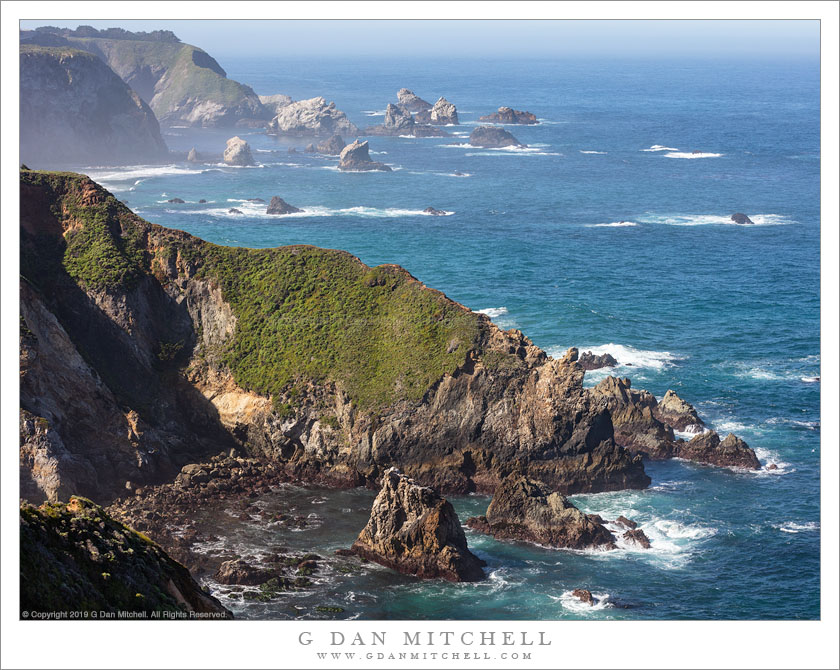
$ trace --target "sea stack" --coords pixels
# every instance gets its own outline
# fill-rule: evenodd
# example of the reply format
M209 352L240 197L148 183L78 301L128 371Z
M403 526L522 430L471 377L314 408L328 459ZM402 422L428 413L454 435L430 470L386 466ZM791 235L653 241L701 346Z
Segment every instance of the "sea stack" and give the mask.
M463 529L452 505L429 488L418 485L395 468L385 471L382 487L373 504L369 521L351 548L358 555L401 572L423 578L441 578L451 581L478 581L484 579L483 562L469 551Z
M483 122L494 123L527 125L539 124L538 119L534 114L526 111L518 111L506 106L498 107L497 112L485 116L479 117L479 121Z
M431 110L425 111L418 111L415 116L415 120L420 123L436 125L459 125L457 110L455 105L446 100L444 97L440 97Z
M304 211L289 204L283 199L275 195L271 200L266 211L266 214L273 215L285 215Z
M470 518L467 523L470 527L502 539L511 539L561 548L580 549L596 548L615 549L615 538L605 526L583 513L559 493L546 491L540 484L517 473L508 476L496 490L485 516Z
M227 140L226 147L223 156L224 163L235 166L244 166L255 165L248 142L237 136L235 136Z
M526 147L510 133L502 128L494 126L479 126L472 131L469 140L469 144L473 146L485 148Z
M405 87L398 91L397 96L398 102L400 106L409 112L419 112L429 110L432 108L432 104L424 100Z
M372 161L369 154L369 146L367 141L361 142L357 139L352 143L348 145L341 151L339 159L339 169L343 171L385 171L390 172L391 168L383 163Z

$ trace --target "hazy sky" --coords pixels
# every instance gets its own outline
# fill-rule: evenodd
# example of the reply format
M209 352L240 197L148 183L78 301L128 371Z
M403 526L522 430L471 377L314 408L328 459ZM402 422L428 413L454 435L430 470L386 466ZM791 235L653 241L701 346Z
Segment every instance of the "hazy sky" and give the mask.
M81 23L99 28L117 26L130 30L170 29L185 42L201 47L216 57L309 55L316 56L377 56L390 57L431 55L520 57L529 55L659 57L700 56L819 57L819 21L728 20L640 21L520 21L506 20L484 21L376 21L188 20L156 21L111 20L107 21L21 21L21 27L27 30L43 24L75 28Z

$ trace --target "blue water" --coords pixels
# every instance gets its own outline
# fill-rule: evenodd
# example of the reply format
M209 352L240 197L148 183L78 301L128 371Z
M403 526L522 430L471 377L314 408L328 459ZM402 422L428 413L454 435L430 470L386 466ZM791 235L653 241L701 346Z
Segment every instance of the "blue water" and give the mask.
M707 423L721 432L735 431L778 471L750 474L677 462L647 464L653 483L647 491L574 496L579 507L614 519L619 513L637 520L653 542L653 551L579 554L504 543L469 533L470 545L489 562L490 581L476 586L423 583L367 565L361 574L323 579L312 594L295 596L319 602L354 595L341 616L371 618L661 618L809 619L819 618L820 385L802 379L819 376L819 72L817 62L416 61L269 61L247 59L222 63L231 76L265 94L284 92L297 99L324 94L361 127L382 122L384 107L404 85L432 102L442 94L457 105L462 124L451 139L370 138L373 158L394 166L394 173L340 174L333 158L285 153L290 145L301 150L308 140L278 140L253 130L236 131L252 145L259 168L179 165L122 169L84 168L146 219L217 243L261 247L301 243L348 250L369 264L396 263L465 306L488 311L502 328L518 327L551 354L572 346L612 352L624 365L617 372L660 397L671 387L696 406ZM479 117L502 105L533 111L543 122L538 126L508 128L531 150L519 152L460 147ZM320 492L344 519L293 535L302 548L348 546L365 521L368 492ZM221 152L232 131L173 128L164 134L170 149ZM305 216L274 218L242 199L277 195L309 211ZM579 586L623 607L576 608L563 593ZM286 601L276 605L233 606L244 616L289 616ZM487 498L471 497L452 501L464 516L482 512ZM726 222L738 210L760 224L743 228ZM420 215L427 205L454 213L444 218ZM243 529L254 543L271 541L263 531ZM164 202L175 196L188 201L182 206ZM587 372L587 385L605 375ZM227 215L231 206L246 214Z

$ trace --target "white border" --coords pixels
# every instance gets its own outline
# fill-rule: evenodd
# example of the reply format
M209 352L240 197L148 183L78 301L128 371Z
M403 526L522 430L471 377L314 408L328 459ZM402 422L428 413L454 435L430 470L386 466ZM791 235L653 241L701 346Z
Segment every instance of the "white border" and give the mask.
M255 667L352 667L371 668L400 667L727 668L838 668L838 411L838 259L840 212L838 208L838 6L836 2L566 2L505 2L426 3L332 2L201 2L3 2L2 7L2 220L2 335L2 492L2 667L106 668L111 667ZM17 442L17 218L17 159L18 19L105 18L120 20L162 15L170 19L193 19L202 18L392 18L480 18L741 19L821 19L822 65L822 432L822 524L822 619L818 622L417 622L237 622L222 624L191 622L174 625L140 622L101 623L20 623L17 617L17 463L10 445ZM349 636L356 631L387 631L395 639L403 630L504 631L546 631L553 646L535 650L531 663L496 660L421 661L406 666L387 660L318 663L310 648L296 643L298 633L311 630L318 635L337 629Z

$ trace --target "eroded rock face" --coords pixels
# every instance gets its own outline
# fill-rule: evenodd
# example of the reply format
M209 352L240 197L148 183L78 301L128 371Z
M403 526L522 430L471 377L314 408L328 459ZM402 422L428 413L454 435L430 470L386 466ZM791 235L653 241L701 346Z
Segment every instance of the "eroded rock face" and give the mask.
M346 143L340 135L333 135L332 137L318 144L316 148L318 153L329 155L339 155L346 145Z
M594 548L614 549L615 545L613 536L604 526L579 510L560 493L550 491L520 474L512 474L506 478L496 490L485 516L469 519L468 525L477 530L491 534L498 538L518 540L561 548L581 549Z
M277 114L270 123L267 132L271 134L290 136L316 136L353 135L358 134L359 130L347 117L343 111L337 109L334 102L327 102L322 96L310 99L290 103L277 109Z
M199 156L197 151L195 147L192 147L188 153L187 157L187 161L192 163L196 163L200 162Z
M444 97L440 97L430 111L418 110L415 116L415 121L419 123L435 125L459 125L457 110L455 105L446 100Z
M283 215L302 212L303 210L293 206L288 203L283 199L277 196L273 196L266 211L267 214L276 215Z
M383 125L372 126L365 129L365 135L391 136L438 137L450 136L445 131L427 124L416 123L410 112L404 106L396 106L389 103L387 107Z
M357 139L352 143L343 148L339 157L339 169L343 171L385 171L390 172L391 168L383 163L372 161L369 154L369 146L367 141L361 142Z
M418 112L432 109L432 104L424 100L405 87L397 92L397 97L399 105L410 112Z
M414 120L410 113L407 109L398 107L390 103L386 107L384 123L385 128L394 130L404 134L411 134L414 124Z
M255 165L248 142L237 136L235 136L227 140L226 147L223 154L223 160L227 165L244 166Z
M600 369L606 367L613 367L619 363L611 354L607 353L596 355L589 351L587 351L579 356L579 363L586 371Z
M722 442L715 431L707 431L696 436L687 442L679 443L675 456L686 459L714 465L752 469L760 469L760 464L754 452L744 441L730 432Z
M694 407L680 397L673 391L669 389L654 411L654 416L677 431L702 432L705 426L704 422L700 419Z
M479 118L480 122L497 123L512 124L531 125L539 123L536 116L530 112L515 110L509 107L502 106L494 113Z
M260 95L259 99L262 105L274 115L278 113L280 109L294 102L290 96L283 94L274 94L272 95Z
M384 473L382 489L373 504L370 519L352 547L357 554L398 571L424 578L442 578L451 581L478 581L484 578L482 561L470 552L459 520L451 504L429 488L421 486L392 468Z
M473 146L488 148L520 147L525 146L520 142L510 133L502 128L493 126L480 126L471 132L469 143Z
M242 559L233 559L222 563L215 576L216 581L222 584L251 585L258 585L266 582L273 576L271 572L254 567Z

